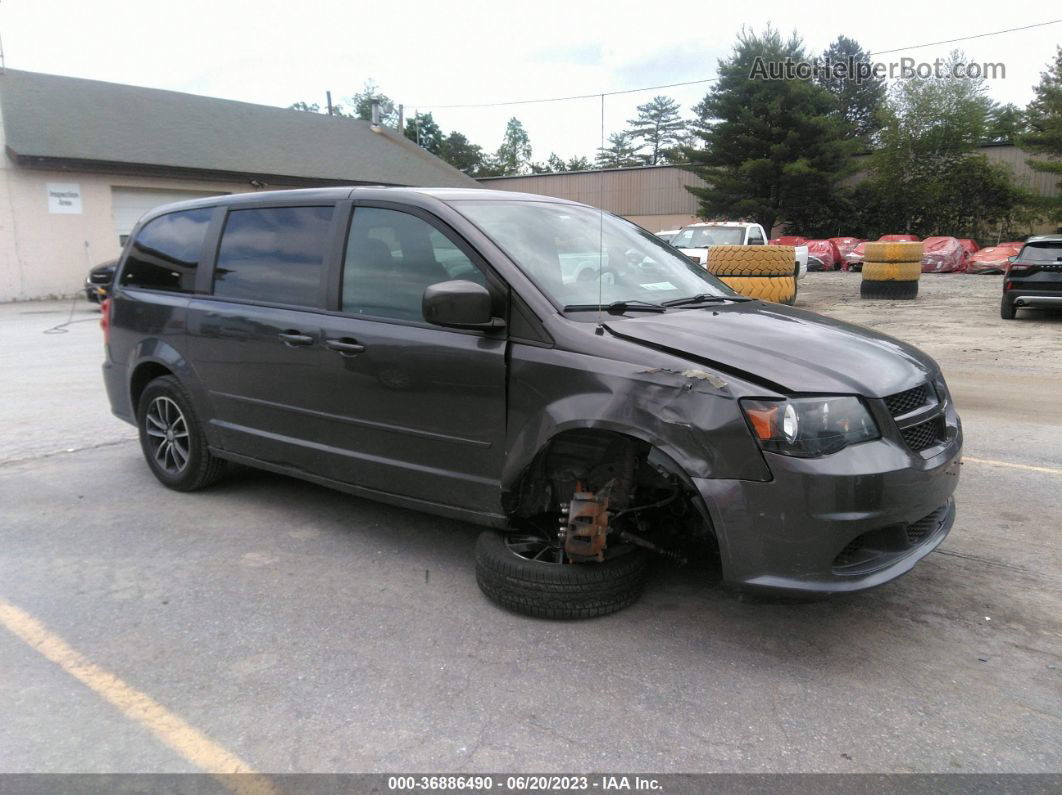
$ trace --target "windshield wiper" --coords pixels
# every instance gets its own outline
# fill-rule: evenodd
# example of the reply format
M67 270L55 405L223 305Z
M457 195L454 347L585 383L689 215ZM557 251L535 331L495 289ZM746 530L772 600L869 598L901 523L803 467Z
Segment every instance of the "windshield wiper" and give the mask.
M612 315L621 315L629 311L641 311L661 313L667 311L666 305L637 300L619 300L606 305L590 304L578 304L565 306L563 311L582 311L603 310Z
M667 307L682 306L703 303L719 303L728 301L737 302L744 302L756 300L756 299L744 296L725 296L706 294L700 294L690 297L675 299L663 302L663 306Z

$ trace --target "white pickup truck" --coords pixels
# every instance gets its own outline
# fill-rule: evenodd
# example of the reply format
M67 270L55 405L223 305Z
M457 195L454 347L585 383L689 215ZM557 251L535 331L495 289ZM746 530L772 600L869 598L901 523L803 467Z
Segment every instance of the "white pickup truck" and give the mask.
M687 225L670 241L671 245L679 249L688 256L697 260L703 265L707 265L707 251L713 245L766 245L768 239L761 225L754 223L722 221L710 221ZM794 267L797 271L798 280L804 278L807 272L808 250L807 245L795 246L795 260Z

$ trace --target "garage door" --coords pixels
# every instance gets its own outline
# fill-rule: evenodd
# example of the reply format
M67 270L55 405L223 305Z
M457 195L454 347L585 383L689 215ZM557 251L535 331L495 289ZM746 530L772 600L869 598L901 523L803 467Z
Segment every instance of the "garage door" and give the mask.
M112 210L115 227L121 245L123 245L140 217L145 213L163 204L217 195L217 193L188 191L112 187Z

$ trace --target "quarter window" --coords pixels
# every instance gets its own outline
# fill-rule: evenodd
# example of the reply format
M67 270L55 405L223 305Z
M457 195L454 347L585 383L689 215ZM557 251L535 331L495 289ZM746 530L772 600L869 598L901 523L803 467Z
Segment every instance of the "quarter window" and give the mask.
M422 322L422 299L424 291L429 285L452 280L469 280L487 286L484 274L454 242L432 225L411 214L387 209L363 207L355 210L349 232L344 263L342 294L343 312Z
M170 213L156 218L146 223L139 231L128 255L120 277L120 284L132 287L188 293L194 292L196 271L204 238L213 213L213 207Z
M319 305L323 268L333 210L329 207L254 208L229 211L222 237L214 277L214 295L221 297L305 306Z

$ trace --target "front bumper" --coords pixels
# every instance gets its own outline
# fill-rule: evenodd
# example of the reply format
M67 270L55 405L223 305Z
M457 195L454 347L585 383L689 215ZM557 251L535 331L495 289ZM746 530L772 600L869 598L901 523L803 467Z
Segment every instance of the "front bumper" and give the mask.
M955 519L954 499L961 463L961 430L955 426L946 443L929 457L913 453L895 439L885 438L852 446L836 454L817 459L800 459L765 452L774 480L766 482L698 478L695 483L708 509L721 551L724 582L739 587L825 594L855 591L878 586L905 573L943 541Z

